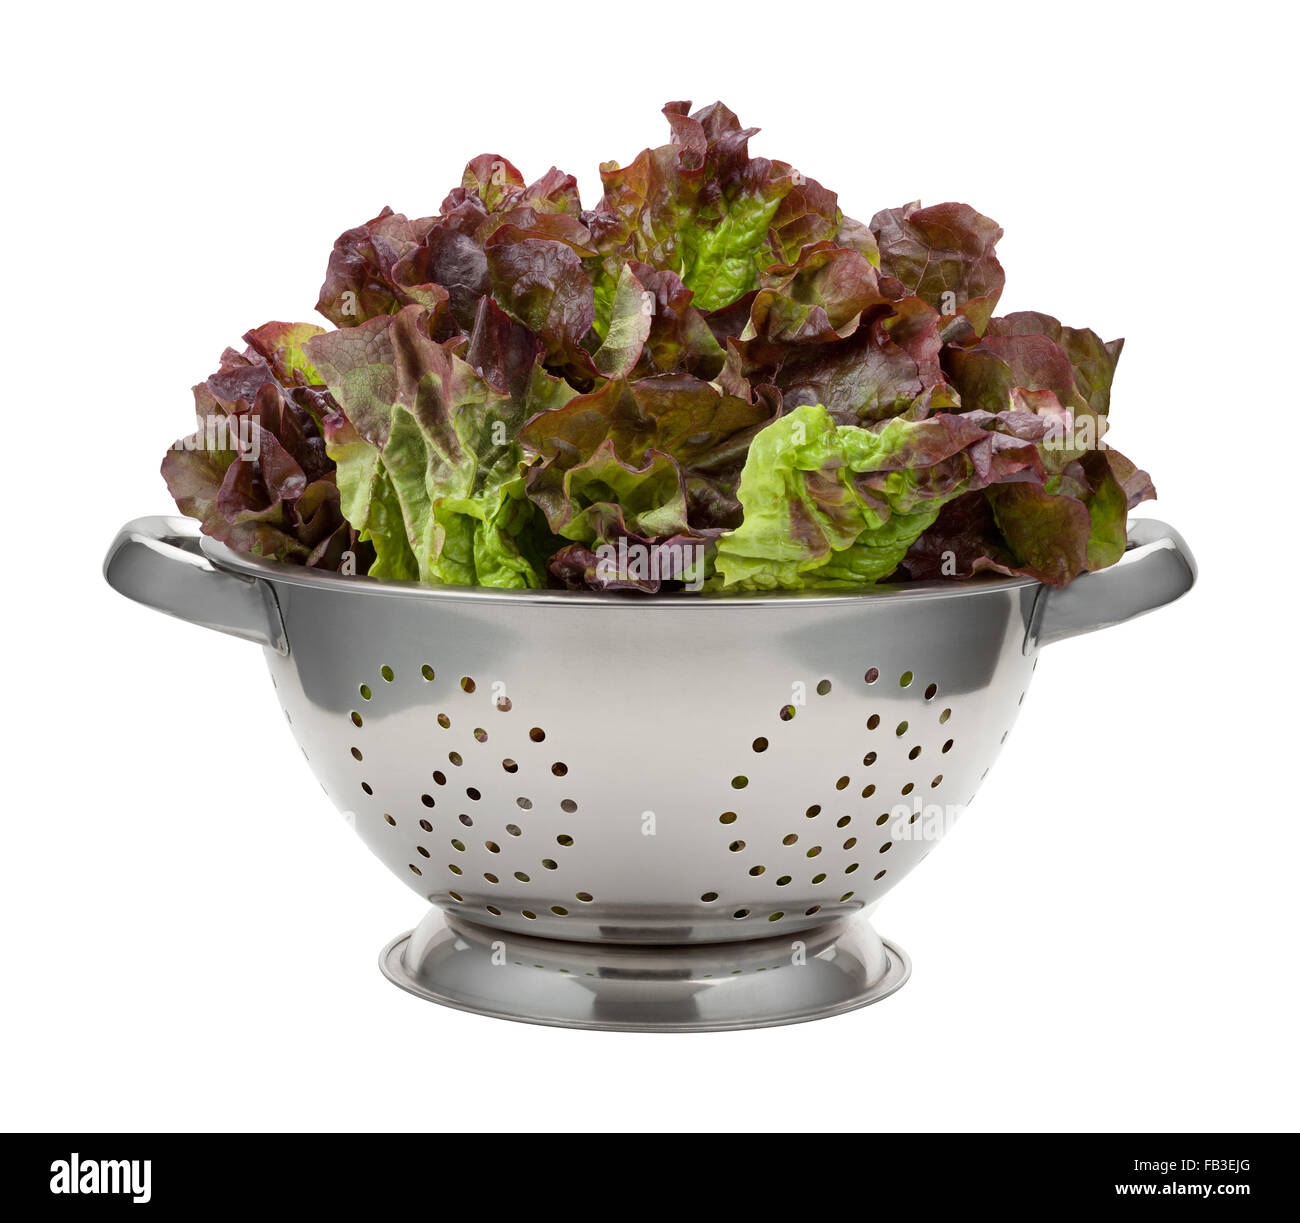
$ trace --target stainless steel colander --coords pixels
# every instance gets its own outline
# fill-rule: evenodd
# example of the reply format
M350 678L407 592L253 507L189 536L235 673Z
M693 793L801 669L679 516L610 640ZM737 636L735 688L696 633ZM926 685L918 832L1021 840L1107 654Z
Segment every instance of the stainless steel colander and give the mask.
M170 614L262 644L288 724L325 791L387 867L431 904L419 926L384 949L380 966L403 989L448 1005L503 1017L567 1026L648 1030L722 1029L794 1022L860 1007L899 988L910 970L905 954L876 935L865 918L970 802L1010 732L1044 644L1128 619L1180 597L1195 581L1195 563L1176 530L1156 521L1134 522L1122 562L1056 592L1029 579L992 579L841 593L759 596L640 596L419 586L320 574L235 553L198 535L189 519L144 518L127 525L109 550L104 574L117 591Z

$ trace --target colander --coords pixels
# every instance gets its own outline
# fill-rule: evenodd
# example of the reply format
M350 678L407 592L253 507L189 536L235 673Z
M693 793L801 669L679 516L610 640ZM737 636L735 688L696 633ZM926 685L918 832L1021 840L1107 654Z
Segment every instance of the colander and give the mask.
M446 1005L505 1018L574 1027L643 1030L729 1029L797 1022L849 1010L886 997L908 978L909 959L866 921L881 898L917 865L971 800L1011 730L1044 644L1132 618L1181 596L1195 581L1195 563L1176 530L1152 520L1131 523L1129 550L1118 564L1057 590L1017 577L802 594L656 596L439 587L318 573L237 553L198 535L189 519L153 516L127 524L108 551L104 574L113 588L145 605L262 645L287 723L325 791L374 853L429 905L420 924L381 952L383 973L410 992Z

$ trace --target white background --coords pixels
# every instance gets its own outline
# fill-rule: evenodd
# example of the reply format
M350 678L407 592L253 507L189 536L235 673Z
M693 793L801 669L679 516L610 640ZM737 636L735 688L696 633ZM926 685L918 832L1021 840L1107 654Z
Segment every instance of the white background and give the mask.
M7 19L4 327L5 814L0 852L0 1125L13 1129L1205 1129L1296 1128L1296 879L1300 864L1295 653L1296 360L1295 31L1282 5L963 5L485 6L29 6ZM1189 598L1146 619L1046 650L1018 727L971 811L930 863L886 899L874 922L913 955L913 980L885 1004L816 1025L689 1038L569 1032L493 1022L418 1002L381 980L376 951L419 916L417 899L373 861L321 794L288 735L256 648L156 615L111 594L98 573L103 551L122 521L170 508L157 463L191 421L190 387L245 330L272 318L309 318L333 237L389 204L417 216L434 211L472 154L503 152L531 178L558 162L595 202L598 163L667 139L662 102L720 98L763 132L751 146L828 183L855 217L911 200L966 200L1004 225L1005 311L1032 307L1128 340L1116 387L1110 439L1154 474L1161 498L1140 512L1175 522L1199 556L1202 582Z

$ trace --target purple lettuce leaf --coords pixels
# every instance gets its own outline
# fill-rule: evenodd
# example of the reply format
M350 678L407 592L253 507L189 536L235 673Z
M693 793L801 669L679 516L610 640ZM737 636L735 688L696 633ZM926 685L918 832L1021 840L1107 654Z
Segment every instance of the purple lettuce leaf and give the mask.
M684 371L707 381L717 377L724 364L725 352L714 333L708 316L693 304L693 294L674 271L656 269L633 259L626 264L644 290L653 296L648 331L642 351L641 373L648 374Z
M166 452L161 471L180 511L199 520L203 532L235 549L311 567L366 572L373 555L343 516L332 461L328 458L322 428L323 416L335 408L304 352L304 343L321 330L309 324L270 323L247 334L250 347L242 354L228 349L217 372L193 389L199 429Z
M879 248L881 274L900 280L908 293L922 298L943 315L963 314L980 333L996 306L1006 279L994 249L1003 232L1000 226L963 203L946 203L924 208L914 202L902 208L887 209L877 213L869 224Z
M591 253L576 242L577 235L559 233L542 225L526 228L506 223L495 230L485 245L489 274L495 300L512 317L536 334L545 347L548 365L580 379L594 379L600 373L583 343L591 331L595 317L594 290L584 267L584 258Z

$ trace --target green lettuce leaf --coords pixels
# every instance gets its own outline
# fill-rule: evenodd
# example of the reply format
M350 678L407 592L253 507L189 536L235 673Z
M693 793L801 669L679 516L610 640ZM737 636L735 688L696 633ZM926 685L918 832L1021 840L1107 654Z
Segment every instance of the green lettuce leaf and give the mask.
M762 430L752 442L738 489L745 520L718 540L716 567L724 589L761 589L851 585L877 581L894 572L913 543L935 521L944 503L964 492L1031 467L1028 454L994 448L988 430L963 416L945 414L918 422L894 418L876 429L839 425L821 405L803 405Z
M394 315L309 340L308 353L332 387L352 432L340 431L331 439L330 452L338 466L351 514L376 546L375 577L408 577L411 560L421 581L534 587L543 583L537 564L521 552L518 542L526 522L517 505L522 493L519 446L516 439L524 406L495 388L466 362L428 337L428 312L412 305ZM398 523L410 557L398 540Z
M625 377L636 367L650 334L656 298L642 286L630 264L625 264L621 271L603 341L591 358L601 376L612 379Z
M598 251L675 272L693 293L696 307L706 311L727 305L756 286L759 272L770 263L769 231L782 201L796 183L789 165L748 156L748 141L757 129L742 129L736 116L719 102L690 115L688 102L674 102L664 108L672 131L671 144L643 151L626 168L610 162L600 168L605 195L587 221Z

